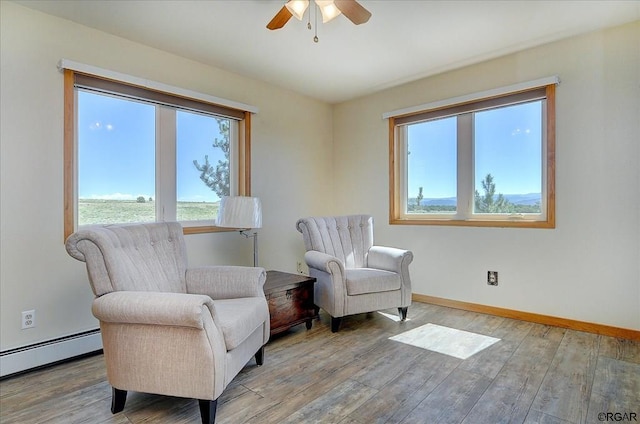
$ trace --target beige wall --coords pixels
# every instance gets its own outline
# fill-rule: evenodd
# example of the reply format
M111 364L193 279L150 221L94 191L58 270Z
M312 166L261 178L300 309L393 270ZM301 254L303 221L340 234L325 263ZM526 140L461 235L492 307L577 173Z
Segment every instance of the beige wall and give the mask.
M412 265L413 289L415 293L640 330L640 21L624 26L562 41L411 83L339 105L334 109L335 204L341 207L341 212L371 212L376 219L376 243L400 246L413 250L416 259ZM558 74L562 81L557 90L557 143L556 180L557 228L552 230L413 226L389 226L388 221L388 147L387 122L380 117L385 112ZM499 270L500 284L497 288L486 285L487 270Z
M64 58L256 106L260 111L253 119L253 193L263 199L263 228L260 232L260 263L265 267L295 272L296 262L303 259L303 243L295 228L296 218L314 213L327 213L331 210L333 181L331 172L332 138L332 109L327 104L259 82L216 69L7 2L1 1L0 108L1 180L0 351L97 328L97 323L90 313L91 295L83 264L69 257L63 247L63 169L62 74L55 68L59 60ZM190 264L229 263L247 265L252 264L251 243L236 233L187 235ZM36 309L37 328L20 330L21 311Z

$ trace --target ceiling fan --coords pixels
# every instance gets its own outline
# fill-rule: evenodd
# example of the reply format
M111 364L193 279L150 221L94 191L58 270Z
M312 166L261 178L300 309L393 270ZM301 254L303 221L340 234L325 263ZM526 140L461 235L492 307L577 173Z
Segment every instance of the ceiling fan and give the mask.
M315 0L315 3L321 11L323 24L327 22L341 14L345 16L355 24L359 25L367 22L371 16L370 12L362 6L355 0ZM298 20L302 20L304 14L309 5L309 0L288 0L287 2L267 25L268 29L272 30L281 29L294 15Z

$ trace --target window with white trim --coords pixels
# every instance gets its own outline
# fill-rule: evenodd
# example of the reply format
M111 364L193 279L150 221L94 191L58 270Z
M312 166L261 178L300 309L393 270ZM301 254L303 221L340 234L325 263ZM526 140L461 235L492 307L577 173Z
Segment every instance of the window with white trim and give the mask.
M447 104L396 115L389 114L390 146L390 223L395 224L415 224L553 228L555 224L555 105L555 84L540 86Z
M180 221L187 233L216 231L214 224L220 197L228 195L250 195L249 170L250 112L239 110L65 69L65 237L83 225L165 221Z

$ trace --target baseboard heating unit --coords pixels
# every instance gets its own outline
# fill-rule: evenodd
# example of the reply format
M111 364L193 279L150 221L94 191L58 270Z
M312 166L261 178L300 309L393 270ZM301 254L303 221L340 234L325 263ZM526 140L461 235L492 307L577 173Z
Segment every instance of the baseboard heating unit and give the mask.
M91 353L102 350L102 342L99 328L80 333L29 345L0 352L0 378L2 378L37 368Z

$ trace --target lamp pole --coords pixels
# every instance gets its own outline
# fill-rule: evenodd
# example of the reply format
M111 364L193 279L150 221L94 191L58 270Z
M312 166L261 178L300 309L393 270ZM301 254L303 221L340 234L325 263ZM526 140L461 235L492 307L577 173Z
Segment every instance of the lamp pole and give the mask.
M255 232L251 234L246 233L247 230L240 230L240 234L241 234L247 238L253 238L253 266L256 267L258 266L258 234L259 233Z

